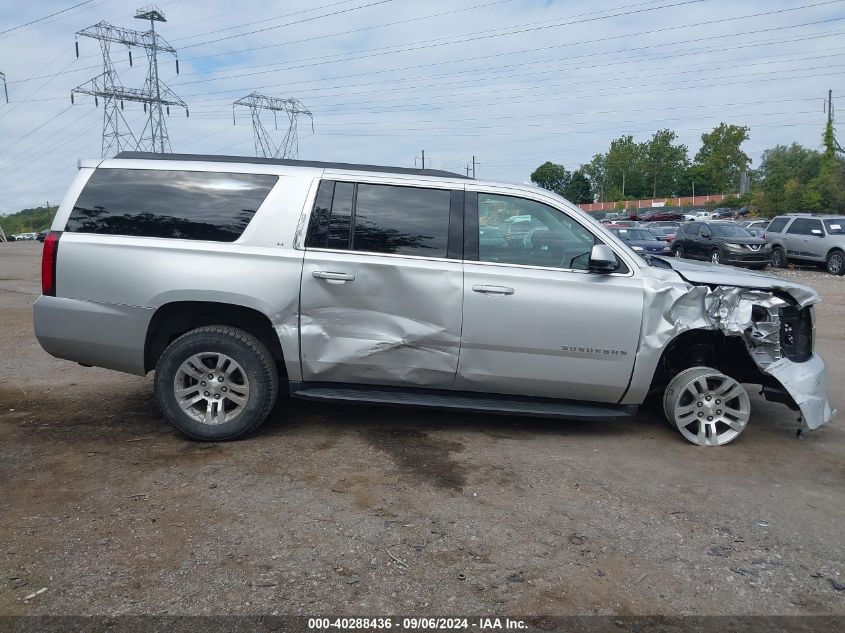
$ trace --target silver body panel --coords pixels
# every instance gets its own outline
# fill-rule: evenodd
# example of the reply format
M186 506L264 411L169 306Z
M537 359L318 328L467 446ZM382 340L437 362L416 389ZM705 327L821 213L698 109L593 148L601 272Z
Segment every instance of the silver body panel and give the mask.
M735 268L671 260L672 269L651 266L593 219L563 199L542 189L439 177L293 166L171 160L109 159L97 168L182 170L274 174L280 178L240 238L229 243L64 232L58 246L57 297L41 297L34 303L35 332L44 349L58 357L136 374L144 374L144 348L150 321L160 307L179 301L207 301L249 307L267 316L279 338L289 380L390 385L547 397L636 405L644 400L662 352L675 336L693 328L718 329L730 336L743 335L736 329L756 299L736 296L731 287L788 293L803 307L819 301L812 289ZM305 237L320 178L505 194L542 202L575 219L615 252L628 271L607 275L543 267L305 248ZM753 357L764 372L770 368L800 405L811 427L826 422L833 413L827 403L823 362L817 357L800 365L758 355ZM85 161L60 208L52 228L61 232L94 165ZM715 315L707 311L715 302L726 309Z

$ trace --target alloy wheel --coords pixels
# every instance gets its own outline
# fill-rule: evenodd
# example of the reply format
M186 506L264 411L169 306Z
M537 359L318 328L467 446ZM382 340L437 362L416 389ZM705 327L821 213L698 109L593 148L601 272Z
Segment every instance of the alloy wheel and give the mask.
M182 363L176 373L173 386L176 399L179 406L185 413L198 422L210 425L218 425L231 421L241 414L249 399L250 387L246 373L240 365L228 355L215 352L205 352L192 355Z

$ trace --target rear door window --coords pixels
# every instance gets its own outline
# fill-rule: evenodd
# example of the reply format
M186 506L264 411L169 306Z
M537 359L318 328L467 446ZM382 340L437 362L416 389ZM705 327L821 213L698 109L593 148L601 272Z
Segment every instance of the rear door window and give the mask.
M788 222L790 218L776 218L766 227L766 231L769 232L777 233L781 232Z
M434 257L447 257L453 190L360 183L321 181L309 226L306 247L366 252Z
M240 237L256 212L278 180L276 175L136 169L97 169L90 177L71 212L65 230L71 232L227 242L233 242Z

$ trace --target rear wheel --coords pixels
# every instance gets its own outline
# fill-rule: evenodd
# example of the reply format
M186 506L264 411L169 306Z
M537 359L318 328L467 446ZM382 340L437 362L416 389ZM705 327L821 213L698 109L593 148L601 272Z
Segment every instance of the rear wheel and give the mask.
M746 390L739 382L715 369L707 367L695 367L684 371L673 378L664 392L663 405L666 418L689 442L702 446L718 446L726 444L737 438L745 429L750 415L750 401Z
M786 268L788 261L784 251L781 247L775 247L772 251L770 262L773 268Z
M830 252L827 257L826 268L829 273L837 276L845 274L845 253L842 251L837 249Z
M267 417L276 399L278 390L278 376L276 367L268 350L257 338L240 329L226 326L209 326L192 330L172 342L163 353L156 366L155 381L155 393L159 407L171 423L181 432L192 439L214 441L235 439L256 429Z

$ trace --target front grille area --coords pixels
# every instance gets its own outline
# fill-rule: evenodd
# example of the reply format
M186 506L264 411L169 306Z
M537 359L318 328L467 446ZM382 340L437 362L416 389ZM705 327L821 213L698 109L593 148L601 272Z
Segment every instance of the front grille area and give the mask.
M802 308L795 306L789 306L781 309L780 319L781 323L780 338L782 355L795 362L805 362L811 358L813 350L813 330L811 308Z

